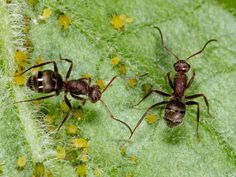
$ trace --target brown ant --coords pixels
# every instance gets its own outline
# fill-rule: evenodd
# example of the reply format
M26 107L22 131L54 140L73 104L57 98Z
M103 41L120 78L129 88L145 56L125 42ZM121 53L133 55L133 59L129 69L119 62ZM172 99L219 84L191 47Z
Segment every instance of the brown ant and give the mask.
M206 47L210 42L216 41L218 40L212 39L210 40L206 42L206 43L201 50L191 55L187 58L184 60L179 59L173 52L164 45L162 32L161 31L159 27L155 26L154 26L159 32L160 34L162 47L169 53L173 55L177 60L177 61L174 65L175 73L176 71L174 78L174 84L172 81L170 77L170 73L168 72L167 74L167 78L170 86L173 90L173 94L166 93L157 89L153 89L142 98L135 106L139 105L142 101L146 99L152 92L154 92L163 96L167 97L171 97L169 101L163 101L150 106L140 119L133 130L129 138L130 139L149 111L153 109L155 107L162 105L166 105L165 110L164 119L168 127L174 127L180 124L183 120L186 110L186 105L196 105L197 107L197 129L196 127L197 136L198 138L198 131L200 114L199 103L195 101L186 101L184 100L192 99L200 97L203 97L209 114L210 116L209 108L209 104L207 98L204 94L196 94L189 96L185 96L184 93L187 88L189 88L193 81L195 76L195 72L193 70L193 74L190 80L188 82L188 78L186 74L189 70L190 66L186 61L194 56L195 56L203 52Z
M35 65L22 72L19 76L34 68L37 68L49 64L53 64L55 70L48 70L39 71L33 75L28 78L26 86L32 90L39 93L50 93L54 92L55 93L46 96L28 100L19 101L15 103L28 102L45 99L52 97L57 96L64 91L64 98L65 102L69 108L69 109L63 120L57 130L58 131L68 118L72 110L72 106L70 102L67 97L68 93L75 99L83 101L83 106L88 98L92 103L96 103L97 101L101 101L102 105L104 106L106 110L109 114L111 118L125 125L129 130L132 134L132 130L128 124L121 120L115 118L103 100L101 99L102 95L112 83L117 76L113 77L109 82L105 88L101 91L98 85L91 85L91 78L81 78L74 80L68 80L70 76L73 65L72 61L68 59L63 59L60 55L60 59L70 63L69 69L68 70L64 82L58 71L57 65L55 61L50 61ZM87 96L89 98L81 97L83 96Z

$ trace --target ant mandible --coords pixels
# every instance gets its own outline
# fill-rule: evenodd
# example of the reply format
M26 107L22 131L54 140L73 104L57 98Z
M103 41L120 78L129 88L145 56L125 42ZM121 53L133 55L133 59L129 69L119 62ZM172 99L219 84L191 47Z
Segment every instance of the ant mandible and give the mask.
M100 101L107 111L112 119L117 121L125 125L129 130L132 134L132 130L128 124L123 121L118 119L114 117L110 110L103 100L101 99L102 95L113 82L117 76L114 76L109 82L105 88L101 91L98 85L91 85L91 78L81 78L74 80L68 80L72 71L73 63L70 59L63 59L60 55L60 59L70 63L69 69L68 70L64 82L58 71L57 65L55 61L50 61L35 65L22 72L19 76L34 68L36 68L50 64L53 64L55 70L48 70L39 71L33 75L28 78L26 85L32 90L39 93L50 93L54 92L54 94L49 95L33 99L15 102L15 103L28 102L45 99L52 97L57 96L62 92L64 92L64 98L65 102L69 108L69 109L63 120L57 130L58 131L68 118L72 110L72 106L67 96L69 92L74 99L78 100L83 101L83 106L88 99L93 103ZM89 98L80 97L84 95Z
M185 115L186 109L186 105L196 105L197 107L197 126L196 130L197 136L198 138L198 130L199 126L200 112L199 103L195 101L186 101L184 100L189 100L200 97L203 97L206 105L207 107L208 114L210 115L209 108L209 104L206 96L202 93L189 96L185 96L184 94L185 90L189 88L191 85L193 81L195 76L195 72L193 70L193 74L190 80L188 82L188 78L186 74L189 70L190 66L187 62L187 60L203 52L206 47L210 42L216 41L218 40L212 39L208 41L207 41L201 50L191 55L187 58L184 60L179 59L171 50L164 45L162 32L161 31L159 27L155 26L154 26L159 32L160 33L161 43L162 47L169 53L174 56L177 60L177 61L174 65L175 73L176 71L174 78L174 84L172 81L170 77L170 73L168 71L167 76L167 78L170 86L173 90L173 94L166 93L157 89L153 89L144 96L135 106L139 105L142 101L146 99L152 92L154 92L163 96L167 97L171 97L170 100L157 103L149 107L145 113L142 116L136 125L131 134L129 138L130 139L149 111L158 106L162 105L166 105L165 110L164 119L168 127L172 128L178 125L182 122Z

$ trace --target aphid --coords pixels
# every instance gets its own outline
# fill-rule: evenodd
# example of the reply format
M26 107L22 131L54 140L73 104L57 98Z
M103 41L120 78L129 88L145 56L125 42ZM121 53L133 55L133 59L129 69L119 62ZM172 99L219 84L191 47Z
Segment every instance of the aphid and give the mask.
M100 101L107 111L112 119L117 121L123 124L128 128L131 133L132 131L129 125L123 121L115 118L103 100L101 99L102 95L112 83L116 77L116 76L112 78L105 88L101 91L98 85L91 85L91 78L81 78L74 80L68 80L72 71L73 63L70 59L63 59L60 55L60 59L70 63L69 69L68 69L65 80L63 82L62 76L59 74L56 62L54 61L50 61L35 65L22 72L19 76L23 75L23 74L32 69L50 64L53 64L55 70L48 70L39 71L28 78L26 86L32 90L39 93L54 93L49 95L33 99L21 101L15 103L28 102L45 99L56 96L59 96L60 92L64 92L64 98L65 102L69 109L63 120L57 130L59 130L66 120L68 119L69 115L72 111L72 106L70 102L67 97L69 93L74 99L79 100L83 102L83 105L89 99L93 103ZM83 96L87 96L86 98Z
M196 105L197 107L197 126L196 130L197 136L198 138L198 131L200 115L199 103L195 101L187 101L199 97L203 97L209 114L209 104L207 98L203 93L186 96L184 94L185 90L190 87L193 81L195 76L195 72L193 70L193 74L190 80L188 80L188 78L186 74L189 70L190 66L187 62L187 60L203 52L206 47L210 42L216 41L218 40L212 39L208 41L207 41L201 50L191 55L184 60L180 59L169 49L164 45L162 32L161 31L159 27L155 26L155 28L159 31L161 39L161 44L164 49L169 53L173 55L177 60L177 61L174 65L175 73L176 71L174 78L174 84L172 81L170 77L170 73L168 72L167 74L167 78L170 86L173 90L173 94L166 93L157 89L153 89L146 94L135 106L140 104L143 101L153 92L166 97L172 97L167 101L165 101L159 102L149 107L147 110L140 119L133 130L129 138L130 139L149 111L150 111L154 108L161 105L166 105L165 110L164 119L168 127L172 128L182 123L186 110L186 105Z

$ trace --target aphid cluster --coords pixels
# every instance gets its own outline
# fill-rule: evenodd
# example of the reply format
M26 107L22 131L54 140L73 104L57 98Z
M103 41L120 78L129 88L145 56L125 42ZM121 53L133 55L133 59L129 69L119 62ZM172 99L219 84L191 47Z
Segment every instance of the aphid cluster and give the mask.
M195 75L194 70L192 76L189 80L186 74L190 69L190 66L187 62L189 59L203 52L207 45L211 42L217 41L214 38L206 42L202 49L189 56L185 60L181 59L176 55L167 47L165 45L163 41L163 36L161 31L159 27L155 26L155 27L159 32L161 39L161 44L164 49L169 53L175 57L177 61L174 65L175 73L173 82L168 71L167 78L170 86L174 91L171 93L167 93L162 91L158 89L153 89L146 94L135 106L139 105L143 101L154 92L162 96L171 98L167 101L162 101L155 104L149 107L139 120L133 130L130 127L127 123L119 119L115 118L111 112L108 107L101 98L103 94L112 83L115 80L116 76L112 78L102 91L99 85L91 85L91 78L81 78L73 80L69 80L73 66L73 62L69 59L65 59L60 56L60 59L69 63L70 65L65 78L64 81L59 73L57 65L55 61L50 61L35 65L22 72L19 76L23 75L23 74L32 69L51 64L54 66L54 70L47 69L45 70L39 71L29 77L26 85L32 90L39 93L48 93L49 95L33 99L15 102L17 103L24 102L28 102L45 99L52 97L57 96L62 92L64 92L64 100L69 109L60 125L57 130L59 130L64 123L69 117L69 116L72 111L72 105L67 97L69 93L74 99L82 101L83 106L88 99L93 103L100 101L105 108L109 114L111 118L125 125L129 129L130 133L129 139L131 138L136 130L142 122L147 114L154 108L162 105L166 105L165 110L164 119L168 127L174 127L178 125L182 122L185 115L186 110L186 106L191 105L196 105L197 111L197 127L196 131L198 136L198 129L199 125L200 113L199 103L192 100L199 97L203 97L209 114L209 106L207 98L203 93L186 96L184 91L190 87L194 79Z

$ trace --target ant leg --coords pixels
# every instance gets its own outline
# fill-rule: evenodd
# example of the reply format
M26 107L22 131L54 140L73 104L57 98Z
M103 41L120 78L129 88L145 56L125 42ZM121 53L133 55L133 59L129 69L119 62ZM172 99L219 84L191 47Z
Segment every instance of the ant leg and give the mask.
M63 60L69 62L70 64L69 68L66 75L66 79L64 80L66 80L70 77L71 71L73 67L73 62L71 60L62 58L61 54L60 56L60 60Z
M155 107L158 106L165 104L169 103L167 102L169 101L164 101L157 103L149 107L147 110L142 116L136 125L131 134L129 138L130 140L133 135L135 131L144 119L148 112Z
M105 102L100 99L100 100L102 104L105 108L108 113L112 119L117 121L125 125L129 130L132 135L132 130L130 126L125 122L119 119L115 118L113 114L111 112L107 105L106 106Z
M66 121L68 119L69 115L71 112L72 108L71 104L68 99L65 93L64 98L65 102L69 108L69 109L66 115L61 123L58 128L57 131L58 132L62 126Z
M133 106L137 106L138 105L143 101L153 92L155 92L163 96L169 96L167 97L172 96L170 94L163 92L157 89L153 89L148 93L136 104Z
M170 77L170 72L168 72L166 76L168 80L169 84L174 91L174 86L172 81Z
M54 66L54 72L58 73L58 70L57 65L55 61L48 61L50 62L46 62L36 65L35 65L22 72L22 73L16 76L21 76L22 75L28 71L34 68L40 67L45 65L50 64L52 63Z
M212 39L208 41L207 41L201 50L189 56L186 60L187 60L193 57L194 56L195 56L203 52L207 45L211 42L217 42L217 40L216 39Z
M195 70L193 70L193 74L191 78L187 84L186 89L189 88L193 81L195 77Z
M196 127L197 139L199 137L198 134L199 122L200 116L199 111L200 113L199 104L200 103L193 101L190 101L186 102L186 105L197 105L197 129Z
M49 98L55 96L59 95L57 94L58 93L46 96L33 99L20 101L14 102L14 104L25 102L30 102L40 100Z
M73 98L77 100L81 100L82 101L82 105L86 105L85 104L87 100L87 99L80 97L72 93L70 93Z
M102 92L103 94L112 83L116 78L118 76L114 76L109 82L105 88L104 88Z
M202 96L204 99L205 103L207 107L208 114L211 116L209 109L209 104L207 98L204 94L197 94L193 95L184 97L187 99L192 99L197 98Z

